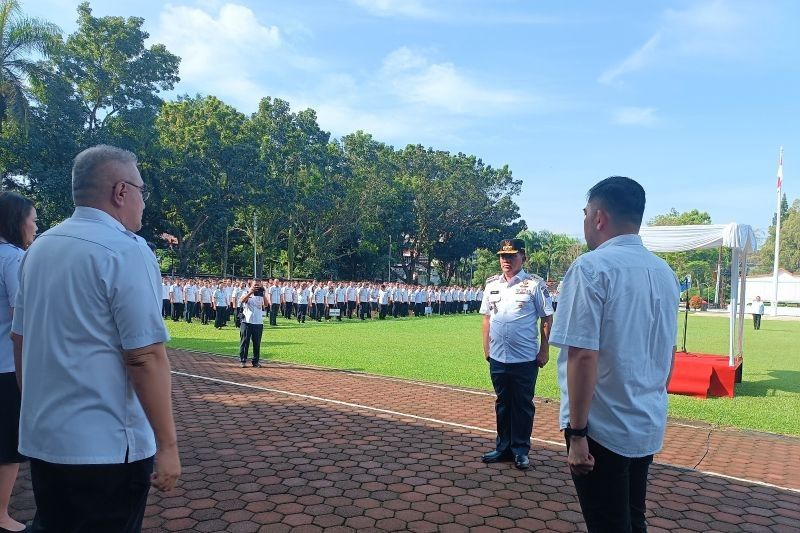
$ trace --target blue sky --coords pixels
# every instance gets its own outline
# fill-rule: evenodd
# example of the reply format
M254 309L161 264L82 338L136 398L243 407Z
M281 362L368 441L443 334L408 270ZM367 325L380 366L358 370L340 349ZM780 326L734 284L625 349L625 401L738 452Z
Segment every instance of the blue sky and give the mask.
M264 95L287 99L295 110L311 107L317 111L321 127L338 137L361 129L398 148L413 143L476 155L495 167L507 164L524 185L517 202L529 227L581 236L585 191L601 178L617 174L636 178L648 194L646 219L674 208L707 210L717 224L735 221L766 230L774 212L778 147L784 145L784 189L790 201L800 196L800 113L800 2L754 0L573 2L518 0L453 1L391 0L189 0L166 3L147 0L97 0L90 3L96 15L142 16L151 38L182 57L181 79L175 94L213 94L249 114ZM23 11L59 24L66 32L74 31L78 0L23 0Z

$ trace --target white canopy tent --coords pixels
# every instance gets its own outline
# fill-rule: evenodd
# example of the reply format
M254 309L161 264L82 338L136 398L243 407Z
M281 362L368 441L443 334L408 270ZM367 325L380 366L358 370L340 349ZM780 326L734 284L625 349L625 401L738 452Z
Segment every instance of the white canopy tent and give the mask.
M746 277L746 264L747 254L753 251L756 240L751 226L734 223L720 225L654 226L641 228L640 233L645 247L654 252L674 252L723 247L732 248L730 313L729 332L729 365L734 366L736 357L742 355L744 323Z

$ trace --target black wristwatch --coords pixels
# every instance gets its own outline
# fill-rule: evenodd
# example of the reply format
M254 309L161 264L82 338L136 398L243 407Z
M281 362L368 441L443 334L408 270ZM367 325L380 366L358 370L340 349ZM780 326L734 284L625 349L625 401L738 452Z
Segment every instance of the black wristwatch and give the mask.
M573 429L568 423L564 430L566 437L580 437L584 438L587 437L589 425L587 424L583 429Z

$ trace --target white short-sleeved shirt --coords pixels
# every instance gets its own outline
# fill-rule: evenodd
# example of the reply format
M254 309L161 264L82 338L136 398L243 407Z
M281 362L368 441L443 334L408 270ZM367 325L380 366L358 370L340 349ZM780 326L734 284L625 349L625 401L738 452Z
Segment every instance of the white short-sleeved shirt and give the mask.
M639 236L631 234L616 237L605 242L595 250L581 256L572 264L563 280L558 308L549 342L561 348L558 360L558 373L561 390L560 424L563 429L569 421L569 401L566 370L569 346L599 351L597 379L588 419L590 437L613 452L628 457L641 457L656 453L662 448L666 419L668 398L666 388L677 331L677 312L679 301L679 286L676 276L667 263L645 249Z
M187 302L197 302L197 289L194 285L188 284L184 290L185 298Z
M487 279L485 292L479 312L490 317L490 336L489 357L503 363L515 363L535 361L540 347L537 324L538 318L552 315L554 311L545 283L541 278L532 276L522 270L508 282L502 274Z
M282 290L282 292L283 296L286 303L294 303L295 294L295 290L294 287L288 286Z
M184 303L184 292L181 286L176 284L171 287L170 292L172 294L174 303Z
M264 297L253 295L251 295L246 302L242 302L243 321L249 324L263 324L263 315Z
M306 288L303 289L298 291L298 303L302 305L308 304L310 299L311 293L310 289Z
M18 287L18 273L21 260L24 254L23 250L9 243L0 241L0 373L8 373L16 371L13 356L13 344L10 336L12 321L12 310L14 306Z
M162 300L168 300L169 298L170 286L162 281Z
M228 303L228 300L225 293L226 292L222 289L219 288L213 291L213 300L216 307L227 307Z
M212 291L212 289L208 287L202 287L199 291L200 295L200 299L201 303L211 303Z
M269 290L270 302L272 305L276 305L280 304L281 296L281 287L276 285L269 286Z
M153 432L127 374L122 352L164 342L169 338L161 316L161 278L156 258L144 240L126 229L106 212L87 207L77 207L72 217L42 234L23 257L12 331L23 336L23 385L19 450L23 455L58 464L116 464L141 460L155 455L156 446ZM54 298L61 303L53 306Z

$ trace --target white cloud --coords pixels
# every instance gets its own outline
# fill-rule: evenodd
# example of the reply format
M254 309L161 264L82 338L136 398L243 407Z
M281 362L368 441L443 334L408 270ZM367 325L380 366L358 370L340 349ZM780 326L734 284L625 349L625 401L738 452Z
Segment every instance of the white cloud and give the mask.
M732 0L713 0L694 5L684 10L667 10L662 13L658 29L642 45L620 62L609 68L601 74L598 81L604 84L610 84L618 81L623 76L662 61L676 58L683 59L701 57L735 57L748 53L750 48L748 26L755 27L761 14L753 4L739 3Z
M212 2L206 2L206 10L189 6L166 4L160 14L157 25L152 34L151 41L162 43L171 51L181 58L180 72L181 82L179 89L191 88L192 92L199 91L205 94L215 94L246 112L254 110L259 99L267 94L257 81L267 73L280 77L289 63L292 70L316 68L316 61L293 52L290 44L286 42L285 35L277 25L263 25L249 7L232 3Z
M429 18L434 16L436 12L425 6L418 0L350 0L356 5L365 9L374 15L383 16L402 16L416 18Z
M659 121L656 115L656 109L651 107L626 107L617 110L614 114L613 121L618 124L625 125L633 125L650 126L655 124Z
M396 97L405 102L440 109L450 113L461 114L486 115L504 111L524 103L526 99L532 99L516 92L484 85L460 72L454 64L449 62L431 63L423 54L414 52L406 47L401 47L385 57L380 74L381 81L389 86Z

